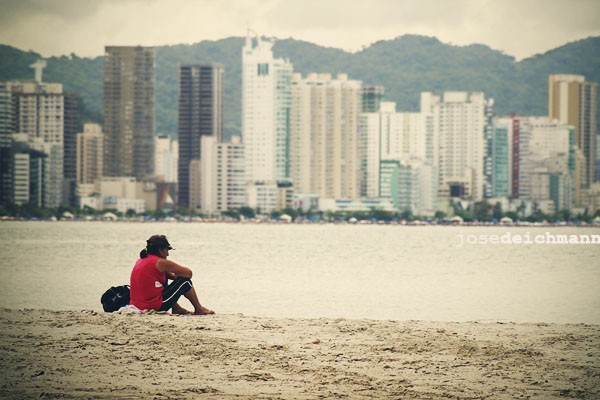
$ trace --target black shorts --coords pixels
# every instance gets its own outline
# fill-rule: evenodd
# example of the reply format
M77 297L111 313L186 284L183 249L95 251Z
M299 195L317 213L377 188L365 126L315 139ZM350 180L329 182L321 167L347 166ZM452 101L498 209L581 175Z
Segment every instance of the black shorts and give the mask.
M181 296L189 291L193 286L190 278L186 278L178 277L165 287L164 287L162 295L163 301L160 311L167 311L171 309L177 302Z

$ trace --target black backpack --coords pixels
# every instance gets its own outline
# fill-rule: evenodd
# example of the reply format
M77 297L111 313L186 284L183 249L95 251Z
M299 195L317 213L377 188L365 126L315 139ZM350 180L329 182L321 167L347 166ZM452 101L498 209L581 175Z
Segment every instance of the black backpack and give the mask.
M130 289L129 285L125 285L121 286L114 286L110 288L102 295L101 300L102 305L105 312L113 312L118 310L122 307L128 305L130 300Z

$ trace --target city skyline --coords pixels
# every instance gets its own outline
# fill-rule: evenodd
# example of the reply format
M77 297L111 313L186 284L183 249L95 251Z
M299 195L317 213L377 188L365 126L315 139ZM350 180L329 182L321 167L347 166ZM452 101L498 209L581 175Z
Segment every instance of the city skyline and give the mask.
M180 0L175 4L164 1L144 2L140 0L110 1L78 1L64 0L49 2L34 0L24 1L0 0L0 7L4 12L0 16L0 42L22 49L40 52L44 57L74 54L86 57L101 56L105 44L155 46L188 43L243 36L248 28L269 36L309 41L323 46L334 47L349 51L356 51L380 40L388 40L406 34L415 34L438 37L442 42L463 46L476 43L486 45L521 60L579 39L600 35L600 23L596 17L600 11L600 3L587 0L568 1L564 0L547 1L535 0L526 2L510 1L487 3L459 0L448 2L402 0L398 1L380 0L374 3L333 0L318 4L302 3L285 0L272 0L234 1L225 6L217 2ZM189 15L194 15L199 23L188 24Z
M390 103L379 111L391 112L398 123L386 135L378 137L383 129L359 123L362 98L383 91L368 85L364 89L361 81L348 80L348 74L339 74L335 81L330 74L309 74L305 82L288 59L275 58L271 52L272 41L249 32L242 50L242 147L236 150L236 161L245 152L244 169L224 159L219 164L217 155L225 148L214 147L222 140L221 131L191 132L195 136L210 136L214 143L200 146L183 143L179 150L188 149L197 154L179 159L184 171L189 167L190 202L174 202L184 207L212 212L230 201L213 196L219 186L223 187L224 177L215 176L214 170L235 172L239 178L246 174L246 203L250 208L268 211L291 208L296 195L314 194L323 199L346 202L326 205L346 210L350 202L359 208L365 194L372 208L376 204L386 210L407 210L432 216L439 210L449 212L450 204L443 199L460 198L480 201L497 193L507 199L509 182L510 144L515 144L516 131L507 129L510 120L496 132L491 130L493 100L486 101L484 93L443 91L442 96L421 91L421 115L407 125L410 116ZM146 121L155 113L148 108L153 106L154 48L107 46L104 70L105 145L123 142L119 147L124 157L104 147L104 153L115 157L104 159L104 176L99 183L100 196L91 207L116 205L119 210L139 212L156 207L156 199L142 199L157 190L150 180L155 173L135 169L145 163L136 158L136 148L145 153L144 160L154 160L153 148L144 147L148 133L155 130ZM541 155L523 154L536 163L535 169L527 173L531 186L525 188L542 211L549 213L594 202L600 187L586 187L576 178L592 158L594 146L588 148L577 140L579 123L592 127L593 121L566 120L525 121L532 127L521 131L530 133L532 147L545 150ZM202 107L195 113L203 103L201 71L192 72L200 81L180 78L180 103L188 89L201 89L189 109L180 107L180 125L189 117L203 126ZM298 155L299 164L327 166L309 179L322 183L315 188L301 177L289 174L292 153ZM555 103L566 113L567 97L553 100L553 79L550 75L549 116ZM296 135L314 138L316 147L309 145L311 157L303 156L306 145L293 140ZM545 137L558 137L554 132L559 123L575 125L574 131L563 130L559 141L548 141ZM41 82L41 69L46 63L40 62L33 65L39 86L61 85ZM590 99L582 107L595 116L595 96L590 91ZM433 133L431 139L421 143L412 136L425 131ZM224 93L221 85L208 85L204 93ZM362 194L362 190L371 180L379 189ZM359 173L359 167L372 166L368 174ZM236 177L231 184L244 191ZM22 152L15 155L15 171L21 156ZM585 82L584 76L573 76L577 82ZM218 101L211 109L220 110L222 106ZM355 142L353 131L358 134L360 143ZM306 118L319 123L306 125ZM54 164L45 162L43 168L51 168ZM434 201L436 179L438 202ZM346 97L343 92L347 82L349 90ZM33 128L21 127L28 134ZM187 180L185 174L178 174L180 179ZM14 99L19 100L18 93L13 91ZM521 148L513 156L521 157ZM293 91L294 83L301 91ZM578 194L577 189L589 189ZM181 140L187 136L179 132ZM359 133L361 126L368 129Z

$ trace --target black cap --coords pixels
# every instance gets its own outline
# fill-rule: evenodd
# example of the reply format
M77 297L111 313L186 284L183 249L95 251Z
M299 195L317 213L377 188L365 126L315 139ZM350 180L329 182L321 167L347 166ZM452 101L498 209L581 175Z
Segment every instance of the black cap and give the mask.
M160 249L162 248L166 248L169 250L174 250L174 249L170 244L167 239L166 236L162 235L153 235L146 241L147 243L147 247L152 247Z

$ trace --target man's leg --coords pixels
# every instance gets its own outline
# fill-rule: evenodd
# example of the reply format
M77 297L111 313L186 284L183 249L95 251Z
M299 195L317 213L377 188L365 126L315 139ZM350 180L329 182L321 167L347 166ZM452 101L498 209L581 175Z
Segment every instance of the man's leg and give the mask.
M194 288L193 287L185 293L184 296L185 297L191 302L194 307L194 314L197 315L201 315L214 314L214 311L211 310L201 305L198 298Z
M182 295L190 301L194 307L194 314L199 315L214 314L214 311L202 306L200 303L194 288L190 279L186 278L177 278L163 290L163 304L160 311L165 311L172 309L173 314L185 314L190 313L177 303L178 299Z

